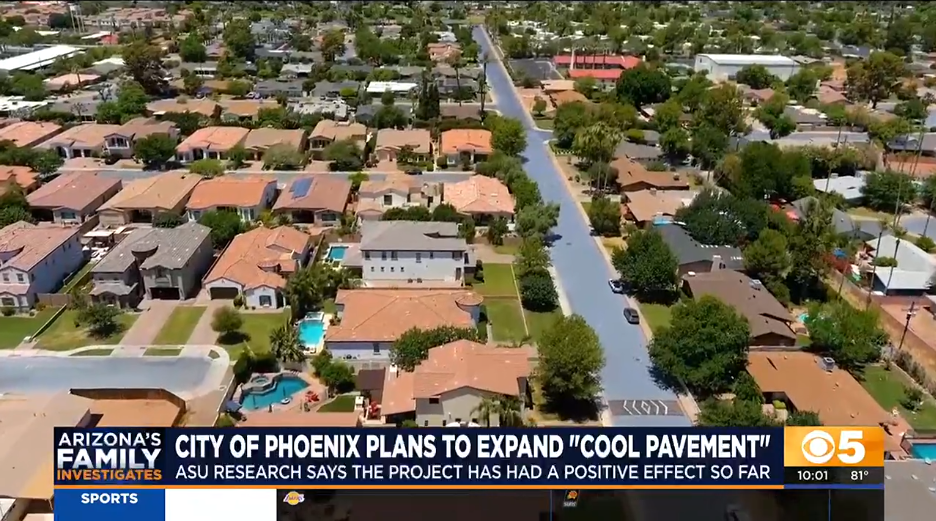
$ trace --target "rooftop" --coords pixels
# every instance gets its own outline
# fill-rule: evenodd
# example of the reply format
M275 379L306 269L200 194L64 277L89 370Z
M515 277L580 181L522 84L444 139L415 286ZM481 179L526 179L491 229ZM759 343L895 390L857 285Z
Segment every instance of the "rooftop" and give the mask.
M46 226L39 226L21 221L9 225L0 229L0 268L13 267L25 271L29 271L64 243L78 234L80 230L76 227Z
M243 208L256 207L264 202L264 197L271 184L276 184L273 180L262 178L246 178L218 177L204 180L198 183L192 192L186 207L191 210L208 210L219 207L228 207Z
M465 340L460 340L429 349L428 357L411 372L400 371L393 369L386 371L380 414L387 415L416 411L416 399L439 397L447 393L466 388L499 395L518 396L522 390L518 380L530 377L532 369L531 359L535 353L529 348L515 349L489 346Z
M368 221L363 223L360 228L362 238L360 247L362 251L372 250L381 251L465 251L469 248L464 238L458 237L458 224L447 222L384 221Z
M101 196L120 187L121 183L119 179L103 176L96 172L84 171L63 174L28 195L27 199L31 207L51 210L64 209L79 211L87 210Z
M280 195L273 208L274 210L289 209L319 211L329 211L340 213L344 211L350 197L351 183L344 177L332 177L324 174L312 177L301 177L290 182Z
M356 139L365 137L367 134L367 130L365 126L359 123L343 122L339 122L327 119L323 119L317 123L310 135L310 139L321 138L335 141L339 141L347 139Z
M209 236L211 231L208 227L190 222L174 228L147 228L135 230L106 254L92 269L91 273L122 273L139 261L139 269L163 268L168 269L181 269L186 266L191 257Z
M258 227L235 237L222 254L204 280L208 283L221 279L226 279L242 285L247 289L262 287L281 288L285 287L286 280L281 273L295 272L298 265L297 259L309 245L312 236L288 226L273 228Z
M468 214L513 214L515 205L514 201L507 187L499 179L480 175L475 175L463 181L443 184L444 202L450 204L461 213Z
M705 261L712 261L716 256L722 261L727 269L739 269L743 267L741 250L737 247L727 246L704 245L693 239L682 226L675 224L668 224L653 227L660 232L664 240L677 258L680 265L690 264Z
M406 331L415 327L425 330L443 326L470 328L476 327L468 307L481 305L482 298L474 292L461 289L357 289L339 291L335 302L344 309L340 324L327 328L326 342L393 342Z
M128 138L132 140L141 139L154 134L169 134L177 128L174 123L170 121L159 121L153 118L139 117L132 119L121 125L112 134Z
M613 160L610 166L618 170L618 183L621 187L623 191L628 191L643 185L661 189L688 189L689 185L688 181L678 174L674 173L654 172L650 172L641 164L626 157L619 157Z
M440 144L440 152L443 154L456 154L460 152L471 152L488 154L492 152L491 138L492 134L489 130L481 129L452 129L441 133Z
M249 150L259 151L268 149L276 145L285 145L298 150L302 147L305 131L301 129L258 128L250 131L244 142L244 147Z
M779 55L763 55L741 54L700 54L696 57L707 57L717 64L726 65L741 65L758 64L768 66L798 66L797 62L791 58Z
M238 127L206 127L198 130L191 135L178 145L177 151L184 152L196 149L200 149L217 152L226 152L237 145L242 143L250 132L249 129Z
M384 128L378 131L376 140L375 149L380 150L385 149L400 150L408 146L412 148L414 153L425 154L429 154L432 141L430 130L424 129L409 129L405 130Z
M657 216L675 216L677 209L690 205L697 192L678 190L661 190L651 189L649 190L639 190L625 193L627 209L637 222L644 222L651 221Z
M154 101L147 104L147 110L151 113L155 114L176 113L184 113L188 112L197 113L207 117L212 117L219 108L219 104L212 100L208 99L175 98L173 99L163 99Z
M37 50L29 53L0 60L0 70L10 71L29 70L33 70L51 64L60 58L69 57L82 53L81 49L65 45L57 45Z
M62 127L54 123L43 122L19 121L7 126L0 128L0 141L11 141L18 147L32 146L60 131Z
M871 251L872 257L892 257L896 259L897 267L880 267L875 270L875 278L888 290L924 290L930 288L930 283L936 271L936 259L908 240L900 240L892 235L882 235L880 239L880 245L877 238L869 240L865 243Z
M857 200L863 197L862 189L865 184L865 178L862 176L839 176L823 179L814 179L813 183L816 190L821 192L836 193L840 195L847 201L852 201Z
M87 123L70 128L46 140L37 146L39 148L46 148L53 149L58 146L67 147L76 147L93 149L102 147L105 142L105 137L114 133L121 126L108 124Z
M193 174L171 172L151 177L130 181L123 188L120 192L101 206L100 211L113 209L118 210L132 210L136 209L147 210L159 209L164 210L176 209L182 201L188 197L203 177Z

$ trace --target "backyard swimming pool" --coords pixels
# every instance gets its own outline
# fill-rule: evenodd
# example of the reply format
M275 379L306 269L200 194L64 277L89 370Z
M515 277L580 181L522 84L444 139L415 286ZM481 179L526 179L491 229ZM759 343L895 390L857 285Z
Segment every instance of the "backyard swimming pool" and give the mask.
M911 453L914 458L921 459L928 459L932 461L936 461L936 443L923 443L912 445Z
M333 245L329 247L327 255L327 259L333 261L341 261L345 256L346 251L349 247L345 245Z
M265 409L272 405L279 404L285 398L293 397L291 396L309 386L302 378L287 374L282 374L274 377L274 383L270 389L260 392L253 392L245 393L241 400L242 406L248 410L256 410Z
M320 313L308 315L298 323L299 338L303 345L310 347L317 347L321 342L324 335L325 326L324 325L324 315Z

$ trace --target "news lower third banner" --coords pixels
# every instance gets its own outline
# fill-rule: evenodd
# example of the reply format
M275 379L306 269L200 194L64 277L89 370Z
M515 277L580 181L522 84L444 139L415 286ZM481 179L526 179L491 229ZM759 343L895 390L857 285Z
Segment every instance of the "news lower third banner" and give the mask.
M883 465L883 431L879 428L808 427L765 429L660 428L397 429L335 428L199 428L165 429L131 428L97 429L55 428L55 484L57 488L321 488L325 489L540 488L565 489L620 488L781 488L785 485L820 486L833 484L866 485L876 481Z

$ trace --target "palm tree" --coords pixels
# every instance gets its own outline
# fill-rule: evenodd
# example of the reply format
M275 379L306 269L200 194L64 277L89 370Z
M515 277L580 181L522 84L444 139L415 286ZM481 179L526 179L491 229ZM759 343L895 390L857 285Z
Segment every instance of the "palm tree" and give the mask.
M499 418L499 424L503 427L518 427L523 425L524 419L521 410L521 404L518 398L510 396L502 396L497 399L497 410Z
M447 64L453 68L455 72L456 84L457 92L456 90L458 105L462 107L462 102L460 78L460 70L464 64L461 53L460 51L454 51L447 57Z
M305 361L305 355L300 342L297 329L288 324L279 327L271 332L270 339L271 351L275 358L283 363L300 362Z
M493 398L489 396L485 396L481 400L471 412L472 416L479 418L486 427L491 427L491 416L497 414L499 409L497 401Z
M582 129L577 132L573 141L573 149L578 157L582 158L589 166L596 164L606 164L611 162L615 151L621 139L621 132L616 128L606 123L601 122ZM598 188L602 191L607 175L600 175L598 181Z
M883 233L891 227L887 219L879 219L880 230L875 249L876 255L880 250ZM871 281L870 281L873 288L873 286L876 274L877 264L872 262ZM872 288L870 288L869 288L866 301L866 310L870 305L872 293Z
M485 106L487 94L487 67L490 60L487 51L481 54L480 60L482 65L482 72L479 85L481 93L481 98L480 115L483 122L485 113Z

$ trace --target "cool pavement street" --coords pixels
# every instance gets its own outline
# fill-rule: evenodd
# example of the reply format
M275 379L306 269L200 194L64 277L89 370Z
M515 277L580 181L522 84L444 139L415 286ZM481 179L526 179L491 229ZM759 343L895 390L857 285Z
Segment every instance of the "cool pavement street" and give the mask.
M590 225L584 220L551 157L546 142L552 134L534 128L518 98L511 81L504 68L494 61L497 57L484 30L476 26L473 36L492 61L487 68L488 83L495 96L498 107L505 116L515 118L523 122L528 134L528 146L524 154L527 161L524 168L538 184L545 200L559 203L561 209L559 223L555 231L560 237L551 249L551 257L573 311L583 316L596 331L604 348L607 362L602 377L605 398L609 403L624 400L661 400L675 405L675 394L658 386L650 374L650 363L646 347L647 342L640 327L628 324L622 317L625 299L610 292L607 282L613 275L607 268L606 260L590 234ZM691 422L683 415L618 414L611 417L615 426L688 426Z
M487 74L488 82L503 115L521 120L528 131L528 146L524 154L527 161L524 169L536 180L545 200L560 203L561 210L559 223L555 231L562 237L551 249L551 257L573 311L583 316L599 335L606 354L606 366L601 376L606 400L611 403L638 400L659 400L676 405L674 393L659 387L651 376L645 338L640 327L627 324L621 316L625 301L619 296L611 294L606 281L611 276L602 253L590 235L590 226L583 218L549 154L545 141L551 137L551 133L537 130L521 105L509 77L492 48L492 42L482 28L474 27L473 37L491 59ZM631 510L638 520L655 519L709 521L723 521L728 506L735 503L752 512L754 520L760 518L767 495L757 491L706 490L702 491L625 491ZM613 426L667 427L692 425L687 416L661 415L654 410L652 414L612 415Z

